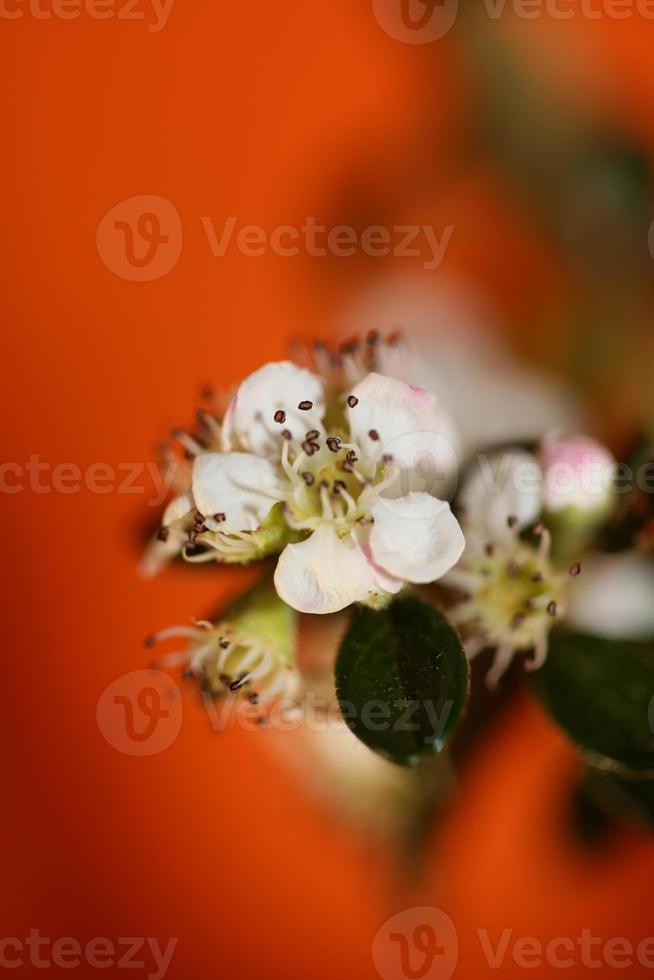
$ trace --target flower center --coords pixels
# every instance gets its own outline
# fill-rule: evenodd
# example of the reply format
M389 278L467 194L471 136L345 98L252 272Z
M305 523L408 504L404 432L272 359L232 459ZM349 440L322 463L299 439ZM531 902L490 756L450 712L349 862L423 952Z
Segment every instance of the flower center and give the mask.
M471 600L470 612L489 641L499 645L509 637L513 649L528 649L536 646L543 634L548 632L554 618L564 612L565 576L554 571L548 557L523 542L512 542L511 547L489 546L484 556L474 562L471 571L478 583Z
M308 433L299 451L295 452L287 441L283 444L281 463L290 484L286 505L286 521L294 530L313 530L324 522L332 523L341 535L348 533L356 522L367 518L372 500L381 489L384 478L385 460L365 457L358 446L335 435L322 436L315 429Z

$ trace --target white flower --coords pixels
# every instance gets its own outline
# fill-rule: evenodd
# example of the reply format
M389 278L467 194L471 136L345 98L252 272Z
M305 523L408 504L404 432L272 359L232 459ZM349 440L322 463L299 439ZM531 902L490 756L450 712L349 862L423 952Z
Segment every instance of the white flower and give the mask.
M257 556L256 543L263 532L275 537L275 545L281 553L274 580L280 597L297 611L329 614L356 602L398 592L406 582L432 582L453 566L463 550L463 534L447 503L431 495L445 486L456 470L456 454L447 435L451 426L431 394L372 372L346 392L334 395L316 374L288 362L268 364L243 382L227 412L223 432L228 452L203 454L195 460L192 485L193 503L203 522L195 542L211 550L200 558L243 560Z
M550 534L541 523L536 523L543 506L543 478L536 457L520 450L496 453L476 468L464 485L460 497L467 545L462 560L446 577L445 583L463 591L466 597L449 612L452 621L465 628L465 648L470 660L486 648L495 648L495 658L487 677L488 686L495 686L518 652L531 652L528 669L538 669L546 660L550 628L566 612L568 580L580 574L580 565L576 563L566 573L559 570L550 559ZM530 524L538 544L522 540L520 532Z

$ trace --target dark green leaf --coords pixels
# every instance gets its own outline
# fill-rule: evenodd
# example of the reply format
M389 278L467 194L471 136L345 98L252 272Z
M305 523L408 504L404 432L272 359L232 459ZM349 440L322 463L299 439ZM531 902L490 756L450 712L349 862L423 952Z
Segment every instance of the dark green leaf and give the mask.
M441 613L419 599L410 597L397 600L381 612L363 608L357 611L341 646L336 666L337 695L343 716L353 733L370 748L394 762L406 765L416 764L420 755L441 751L459 719L466 702L468 687L468 666L459 636Z
M533 677L534 687L540 699L556 721L573 742L598 762L612 764L619 769L638 771L654 770L654 645L629 641L615 641L587 635L556 632L551 635L549 653L545 664Z

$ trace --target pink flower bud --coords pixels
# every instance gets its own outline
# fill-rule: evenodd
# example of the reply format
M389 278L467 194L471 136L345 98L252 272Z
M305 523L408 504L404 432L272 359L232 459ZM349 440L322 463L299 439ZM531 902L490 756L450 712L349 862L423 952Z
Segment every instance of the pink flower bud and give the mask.
M547 434L542 441L539 453L539 459L544 475L544 510L551 513L571 508L589 515L607 509L611 498L615 473L615 460L610 451L592 438L581 435L566 435L556 431Z

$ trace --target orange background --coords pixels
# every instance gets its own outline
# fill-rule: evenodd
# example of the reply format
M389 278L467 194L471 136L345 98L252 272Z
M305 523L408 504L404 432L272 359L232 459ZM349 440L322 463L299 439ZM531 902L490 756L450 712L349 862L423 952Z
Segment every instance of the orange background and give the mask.
M165 29L151 34L143 21L39 20L30 14L0 25L5 185L0 297L4 330L3 433L5 459L24 466L33 452L49 465L152 462L156 443L174 423L189 421L200 384L229 385L265 360L281 357L292 334L330 332L338 311L369 277L385 274L381 260L247 257L232 249L222 258L212 257L199 218L211 215L219 227L229 215L270 228L315 215L327 222L420 220L456 226L442 272L468 275L485 288L509 321L525 317L558 282L557 266L508 203L494 174L473 166L442 194L433 175L452 171L466 127L465 72L456 52L457 33L425 48L400 44L382 32L366 3L338 0L322 4L177 0ZM645 835L626 831L599 855L584 853L565 840L558 818L571 762L566 748L533 707L521 704L491 733L464 774L460 798L432 843L425 883L417 890L394 891L386 858L312 802L255 736L232 730L213 735L198 704L185 697L182 731L169 750L145 759L124 756L106 743L95 722L96 703L110 681L149 662L140 639L153 629L203 613L251 574L176 568L145 584L135 572L145 522L153 521L143 476L139 493L3 493L5 661L2 686L6 801L0 814L3 847L1 934L24 938L32 927L51 937L179 936L169 977L374 977L370 945L383 920L399 909L428 903L446 909L458 926L461 948L457 978L485 975L475 928L548 938L590 928L605 938L652 934L651 895L654 850ZM653 146L651 47L654 25L637 21L592 22L522 23L513 40L557 67L555 83ZM161 195L176 205L184 228L181 258L170 274L148 284L124 281L103 265L96 248L97 224L114 204L141 193ZM509 964L501 976L525 973Z

